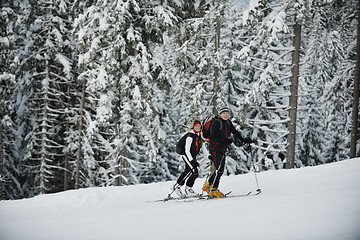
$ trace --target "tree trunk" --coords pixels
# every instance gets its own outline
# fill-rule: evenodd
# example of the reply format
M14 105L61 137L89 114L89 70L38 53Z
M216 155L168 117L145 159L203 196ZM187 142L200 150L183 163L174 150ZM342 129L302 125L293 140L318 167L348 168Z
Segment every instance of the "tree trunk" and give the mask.
M360 75L360 12L359 8L360 6L358 6L358 15L357 46L356 67L354 83L353 97L352 114L352 124L351 133L350 154L350 158L355 158L356 156L356 152L358 124L358 119L359 97L359 87L360 79L359 81Z
M114 186L120 186L120 170L119 165L118 165L120 161L117 158L116 163L116 165L114 169L114 175L115 177L114 182Z
M48 93L49 91L48 87L49 86L43 85L44 97L44 106L42 120L41 133L42 131L41 138L41 145L40 166L40 193L42 194L46 194L47 192L47 141L48 135L47 137L48 129L48 115L49 103L48 99L49 99ZM46 60L46 77L49 81L50 79L50 64L48 60Z
M297 106L298 94L298 81L299 71L300 49L301 29L301 25L295 22L294 29L294 38L293 40L294 50L292 54L292 73L290 91L291 95L290 96L289 108L290 106L289 112L288 133L287 141L288 143L286 157L287 161L286 166L287 169L294 168L295 156L296 129Z
M80 171L81 163L80 165L82 153L82 134L84 118L85 99L86 81L84 78L82 81L82 96L81 100L80 117L79 130L78 147L78 151L76 163L76 170L75 185L75 189L79 189L80 185Z
M213 109L213 114L217 114L217 106L218 92L220 91L219 82L220 69L219 66L219 58L220 38L220 16L219 1L221 0L218 0L217 4L216 23L216 27L215 44L215 48L216 60L214 68L214 72L213 89L213 97L212 101Z
M68 190L69 188L69 153L67 152L65 152L64 161L64 191ZM66 132L68 135L70 130L69 121L69 114L70 113L66 112ZM70 84L68 84L67 95L68 96L67 105L69 108L70 104L70 99L69 101L70 95Z
M120 186L120 162L121 154L118 152L117 147L115 147L116 151L116 152L114 155L114 156L116 159L114 170L114 175L115 177L114 182L114 186ZM119 123L120 121L119 113L117 112L116 122L115 127L115 131L116 137L120 137ZM118 109L120 108L118 105Z
M4 164L3 165L4 159L4 145L3 132L2 134L3 129L1 125L0 126L0 200L3 200L4 198L3 194L4 190L3 188L4 176L4 172L3 168Z
M125 147L122 151L122 152L120 160L120 166L119 170L120 174L120 186L127 185L129 185L129 181L128 183L124 178L129 179L129 169L128 171L129 166L128 161L125 159L128 158L128 152Z

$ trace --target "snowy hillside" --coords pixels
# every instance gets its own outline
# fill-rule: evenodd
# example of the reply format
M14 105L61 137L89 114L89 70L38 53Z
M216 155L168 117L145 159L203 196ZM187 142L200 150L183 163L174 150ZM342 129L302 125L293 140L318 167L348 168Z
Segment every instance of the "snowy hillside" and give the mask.
M121 187L95 188L40 196L29 199L0 202L0 240L90 240L117 239L121 240L184 239L206 239L283 240L356 240L360 239L360 159L352 159L344 161L315 167L289 170L269 171L257 174L262 192L259 196L190 202L147 202L166 197L173 182L169 182ZM257 190L253 172L246 175L223 177L220 187L224 191L232 190L234 194ZM198 179L194 188L199 191L205 179Z

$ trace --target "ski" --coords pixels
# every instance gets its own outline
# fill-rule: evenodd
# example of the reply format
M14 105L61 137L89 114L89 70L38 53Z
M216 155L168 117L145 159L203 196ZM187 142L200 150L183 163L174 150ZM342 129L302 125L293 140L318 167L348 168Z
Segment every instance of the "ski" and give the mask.
M247 192L249 193L243 194L230 195L231 191L229 193L225 194L224 193L224 197L210 197L210 196L207 198L203 200L215 200L228 198L237 197L242 197L249 196L251 193L251 191Z
M162 199L155 200L146 202L166 202L168 201L185 202L206 201L209 200L216 200L228 198L244 197L249 196L255 196L260 194L261 193L261 189L257 189L255 193L252 193L252 191L250 191L245 194L239 194L231 195L232 191L230 191L224 194L224 197L212 197L208 195L199 194L195 196L174 197L173 197L169 194L166 198Z
M166 198L162 199L155 200L151 201L147 201L150 202L164 202L176 200L197 199L203 198L206 197L201 194L199 194L195 196L191 196L177 197L173 197L170 195L169 194Z
M224 198L228 196L232 193L232 191L228 191L230 192L225 193L223 197L221 197L219 198ZM207 194L206 199L210 199L217 198L219 197L211 197L209 194L208 196Z
M186 199L181 199L176 202L190 202L201 201L216 200L230 198L240 197L253 196L260 194L258 192L253 194L252 193L250 190L247 194L242 194L230 195L231 193L231 191L225 194L224 193L224 197L217 197L203 196L202 198Z

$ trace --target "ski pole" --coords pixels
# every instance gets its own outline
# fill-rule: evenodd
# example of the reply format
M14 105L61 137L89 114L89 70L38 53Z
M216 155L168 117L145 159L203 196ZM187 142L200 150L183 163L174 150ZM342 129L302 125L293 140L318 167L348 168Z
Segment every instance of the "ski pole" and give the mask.
M252 161L253 163L253 168L256 182L257 186L257 190L255 191L257 191L256 195L261 193L261 189L259 188L258 179L257 178L255 165L254 161Z

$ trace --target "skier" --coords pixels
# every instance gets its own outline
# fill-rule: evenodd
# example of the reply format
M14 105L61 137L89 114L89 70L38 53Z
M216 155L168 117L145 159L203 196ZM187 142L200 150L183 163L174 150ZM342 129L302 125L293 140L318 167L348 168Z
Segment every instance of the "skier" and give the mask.
M225 152L228 146L232 143L232 139L230 137L232 132L240 141L247 143L253 143L254 141L250 138L243 138L241 134L236 130L232 123L229 119L230 111L228 107L222 107L219 111L219 115L210 126L210 144L209 148L210 152L211 164L209 181L205 182L203 186L202 190L206 191L211 197L224 197L224 194L218 190L220 179L224 171L225 165Z
M177 181L173 187L174 192L180 197L191 196L198 196L192 188L196 179L198 176L198 168L199 164L196 160L196 156L197 156L201 148L208 156L208 152L205 146L201 137L201 122L198 120L194 120L191 125L190 130L187 134L185 140L185 144L184 148L185 148L184 154L182 154L182 158L185 163L185 169L183 173L179 177ZM182 193L181 188L184 184L186 180L185 194Z

